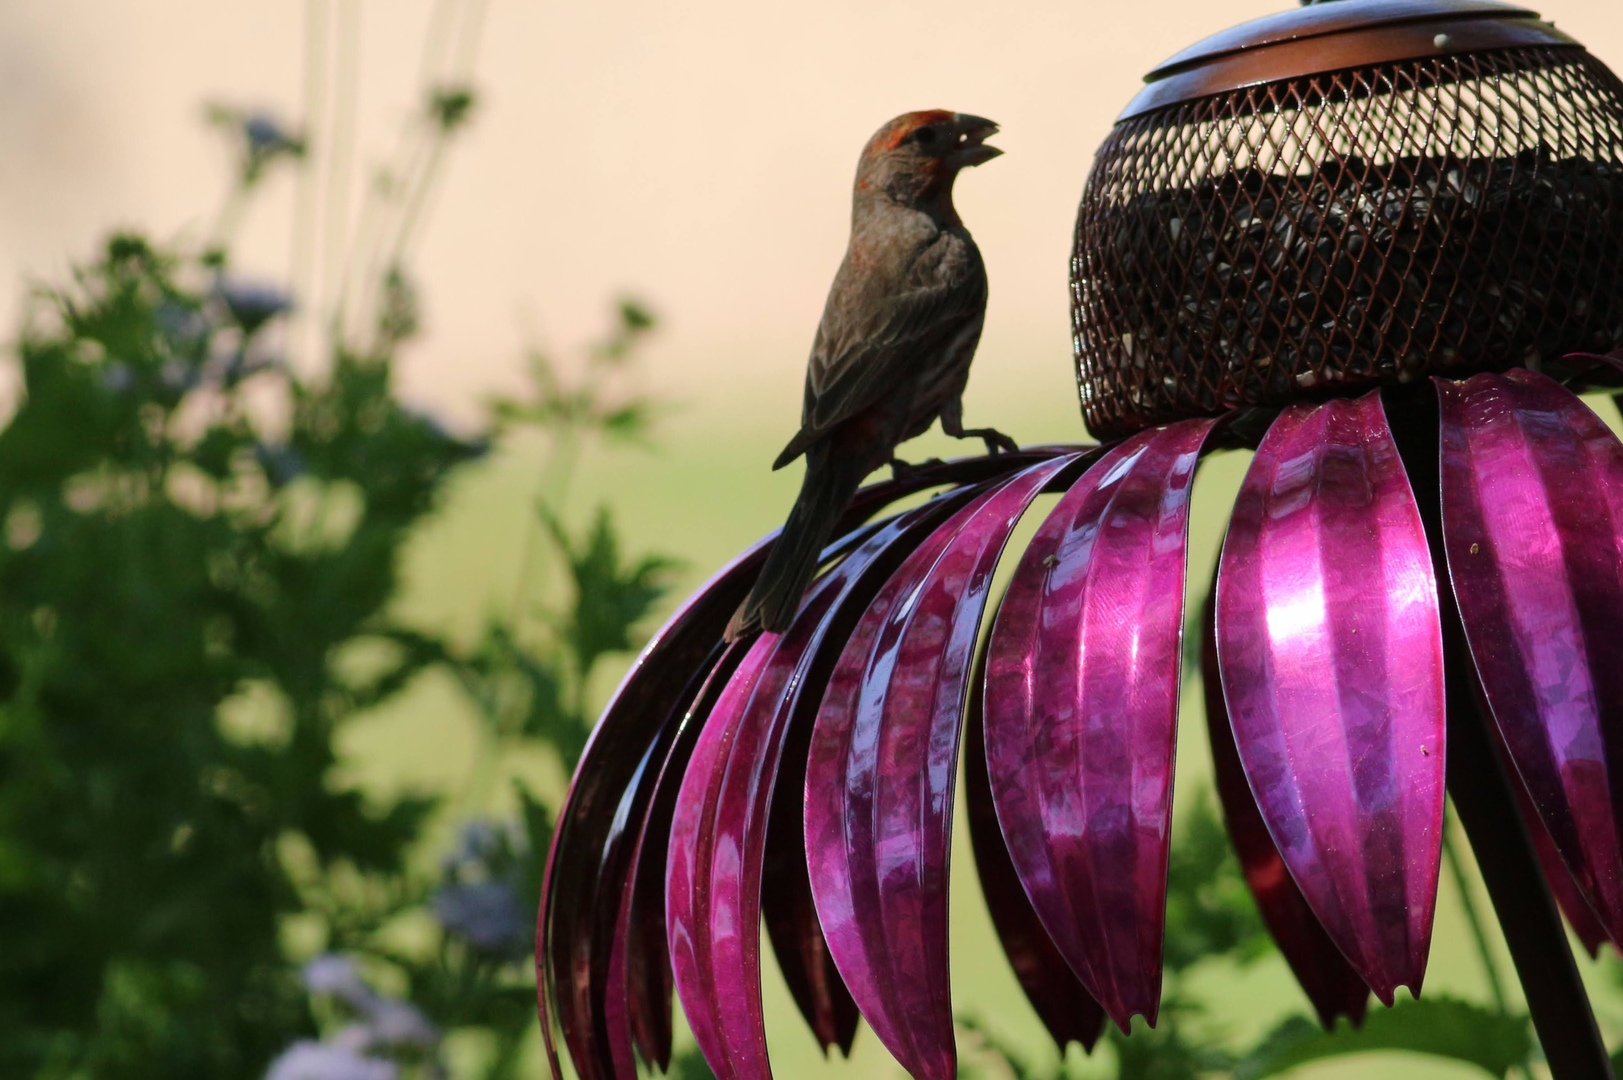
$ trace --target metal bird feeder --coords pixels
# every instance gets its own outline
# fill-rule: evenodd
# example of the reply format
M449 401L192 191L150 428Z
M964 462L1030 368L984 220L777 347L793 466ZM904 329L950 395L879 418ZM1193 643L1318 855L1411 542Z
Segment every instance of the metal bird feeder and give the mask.
M1607 66L1531 10L1488 0L1341 0L1296 9L1237 26L1179 53L1151 72L1102 147L1080 205L1072 269L1077 372L1086 421L1100 437L1118 436L1173 420L1444 375L1544 365L1569 352L1605 352L1623 343L1623 85Z

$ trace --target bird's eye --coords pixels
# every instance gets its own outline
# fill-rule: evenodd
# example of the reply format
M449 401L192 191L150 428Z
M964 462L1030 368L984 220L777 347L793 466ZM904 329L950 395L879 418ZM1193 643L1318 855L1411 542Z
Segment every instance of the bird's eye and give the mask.
M937 140L937 133L934 128L926 127L917 131L914 136L915 141L922 146L930 146Z

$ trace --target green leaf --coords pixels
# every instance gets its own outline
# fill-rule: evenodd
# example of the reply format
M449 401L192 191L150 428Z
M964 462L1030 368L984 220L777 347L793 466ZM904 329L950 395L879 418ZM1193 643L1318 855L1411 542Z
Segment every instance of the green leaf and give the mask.
M956 1017L957 1026L979 1037L981 1052L996 1061L1016 1080L1052 1080L1051 1074L1043 1072L1030 1062L1022 1051L1016 1048L1012 1041L1004 1037L982 1018L971 1014L961 1014ZM972 1080L994 1075L970 1063L963 1063L960 1068L960 1074Z
M697 1047L690 1047L679 1051L674 1055L668 1075L669 1080L715 1080L715 1075Z
M642 301L634 297L625 297L619 303L619 313L623 330L629 333L647 332L653 329L657 322L655 315Z
M1117 1080L1198 1080L1207 1076L1227 1074L1233 1065L1233 1059L1220 1048L1208 1044L1213 1040L1192 1038L1186 1032L1186 1025L1180 1022L1175 1003L1168 1002L1163 1005L1162 1018L1158 1026L1152 1029L1140 1019L1130 1037L1111 1027L1108 1034L1118 1060Z
M1236 1080L1254 1080L1279 1074L1308 1063L1362 1052L1399 1050L1432 1055L1476 1066L1497 1077L1529 1058L1532 1044L1528 1018L1518 1015L1509 1017L1479 1005L1447 997L1431 997L1401 1002L1391 1009L1373 1011L1359 1030L1343 1022L1331 1033L1303 1017L1292 1017L1274 1030L1238 1064L1233 1074Z
M607 507L601 507L591 529L580 542L573 540L556 517L543 507L539 510L564 558L575 589L574 604L565 617L565 635L575 652L577 675L584 679L603 655L632 650L636 644L635 629L667 592L670 573L677 564L661 557L646 557L632 564L622 563L618 536Z
M1171 972L1180 972L1216 954L1229 954L1242 965L1271 952L1271 939L1267 936L1209 791L1202 790L1178 823L1178 840L1173 847L1169 860L1165 954L1165 965Z

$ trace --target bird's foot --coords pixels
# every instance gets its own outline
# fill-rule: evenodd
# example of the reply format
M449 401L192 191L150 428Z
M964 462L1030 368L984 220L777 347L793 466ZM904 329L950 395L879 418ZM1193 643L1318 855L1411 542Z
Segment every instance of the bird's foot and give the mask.
M920 471L943 464L939 458L932 458L920 463L914 464L898 458L892 458L889 463L894 480L903 480Z
M995 457L1001 452L1018 452L1020 448L1015 440L993 428L983 428L981 429L969 429L956 436L960 438L979 438L984 441L988 455Z

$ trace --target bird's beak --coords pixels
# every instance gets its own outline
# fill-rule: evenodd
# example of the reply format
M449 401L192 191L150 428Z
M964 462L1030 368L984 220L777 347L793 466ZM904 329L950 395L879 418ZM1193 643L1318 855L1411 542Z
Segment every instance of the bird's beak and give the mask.
M1001 155L1003 150L985 144L984 140L996 134L999 129L996 123L987 119L967 114L955 114L955 126L958 132L958 145L948 153L948 159L955 166L960 168L977 166Z

